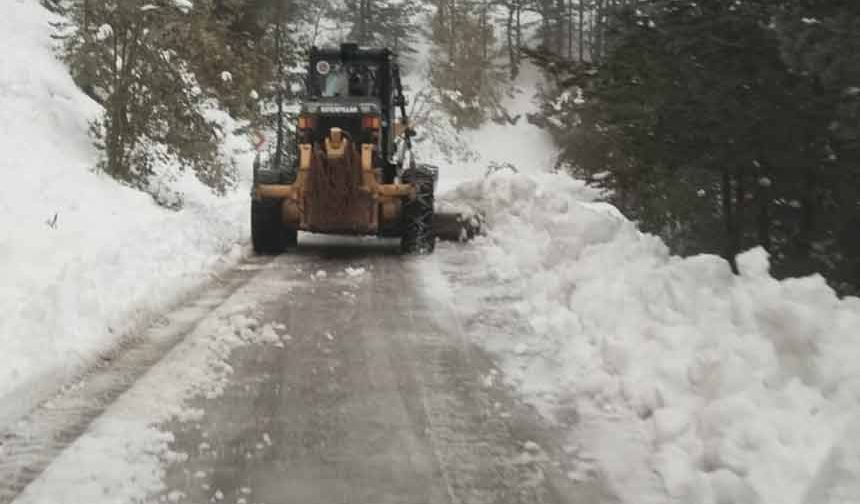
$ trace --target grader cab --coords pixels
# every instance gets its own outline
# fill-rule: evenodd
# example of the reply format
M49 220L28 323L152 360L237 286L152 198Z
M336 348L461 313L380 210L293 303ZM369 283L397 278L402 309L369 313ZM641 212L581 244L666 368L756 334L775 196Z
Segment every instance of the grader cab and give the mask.
M411 130L395 55L387 49L366 49L347 43L337 49L311 49L307 77L307 95L300 105L292 151L287 155L270 157L269 162L255 161L251 208L252 241L255 251L262 254L277 254L297 244L298 231L329 234L370 235L400 238L402 253L431 253L434 248L434 192L438 171L431 166L416 164L411 157Z

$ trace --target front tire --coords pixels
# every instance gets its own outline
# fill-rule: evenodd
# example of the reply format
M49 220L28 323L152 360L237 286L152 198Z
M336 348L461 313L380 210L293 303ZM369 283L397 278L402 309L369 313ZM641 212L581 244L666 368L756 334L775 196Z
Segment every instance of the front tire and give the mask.
M296 233L293 229L292 236L285 230L281 218L281 202L277 200L270 201L262 200L251 200L251 229L253 249L258 255L276 255L282 253L288 244L291 236L294 244L296 240Z
M432 174L413 171L410 170L402 176L402 182L414 184L416 188L416 196L414 200L404 202L403 209L403 233L401 237L401 251L405 254L429 254L434 251L436 238L434 230L434 190L435 180Z

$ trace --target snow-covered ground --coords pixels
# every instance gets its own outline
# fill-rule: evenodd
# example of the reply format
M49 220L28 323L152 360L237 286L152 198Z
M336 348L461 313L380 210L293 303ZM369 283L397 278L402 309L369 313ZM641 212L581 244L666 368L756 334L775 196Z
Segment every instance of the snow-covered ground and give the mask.
M65 66L54 57L49 13L35 1L8 0L0 3L0 152L0 322L0 425L20 414L89 364L99 352L108 351L129 333L208 278L208 273L239 258L247 233L247 185L224 198L215 197L189 174L181 174L176 186L184 195L185 209L173 213L157 206L150 196L118 184L108 176L94 172L98 156L87 133L89 121L99 108L74 85ZM249 166L247 142L230 134L232 121L222 116L227 133L223 154ZM167 175L177 173L169 167L162 167Z
M562 174L553 174L550 141L538 128L522 123L512 127L492 126L469 134L479 158L470 163L472 180L456 185L441 198L446 203L478 209L487 217L486 235L465 246L444 244L437 251L437 265L428 265L428 276L440 267L449 283L434 284L431 295L448 297L458 307L468 330L500 359L509 381L550 419L570 429L565 450L579 469L568 476L582 480L600 473L624 503L779 504L859 503L860 495L860 298L839 299L820 276L778 281L769 276L767 255L757 248L740 256L741 276L733 276L726 261L716 256L675 257L657 237L643 234L613 206L600 202L596 191ZM498 160L513 163L519 172L503 171L484 177L482 168ZM529 110L527 92L513 103L517 113ZM458 166L444 166L445 176L462 179Z

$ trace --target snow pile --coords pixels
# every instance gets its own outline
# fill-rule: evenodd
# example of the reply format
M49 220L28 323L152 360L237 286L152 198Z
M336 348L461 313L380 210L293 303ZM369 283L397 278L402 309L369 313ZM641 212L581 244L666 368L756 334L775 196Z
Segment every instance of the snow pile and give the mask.
M595 202L596 192L564 175L542 174L530 176L502 171L479 181L466 182L447 196L456 203L473 205L487 216L488 232L473 243L486 268L484 281L507 291L484 300L515 299L506 309L529 327L524 335L508 336L502 330L486 332L486 345L502 353L506 374L545 414L571 427L569 452L581 469L570 477L588 477L597 471L607 478L624 503L818 504L860 502L860 307L860 298L839 299L819 276L778 281L768 275L768 259L760 248L739 256L742 275L733 276L725 260L707 254L684 259L673 256L658 238L643 234L611 205Z
M353 267L349 266L344 269L344 273L347 277L352 278L358 278L364 276L367 272L366 268L362 267Z
M182 211L172 212L157 206L149 195L122 186L103 174L94 172L98 156L88 135L88 123L100 109L73 84L66 67L55 58L51 36L52 15L33 1L0 1L0 46L5 50L0 62L0 276L0 425L23 412L91 361L95 354L117 344L118 339L207 278L207 274L222 263L224 254L230 252L229 263L243 254L238 244L247 236L247 193L243 188L225 198L216 198L190 175L165 166L162 170L175 197L179 191L185 204ZM223 154L229 157L246 155L248 142L231 134L236 125L222 113L219 118L226 134ZM250 166L250 159L239 159L239 166Z

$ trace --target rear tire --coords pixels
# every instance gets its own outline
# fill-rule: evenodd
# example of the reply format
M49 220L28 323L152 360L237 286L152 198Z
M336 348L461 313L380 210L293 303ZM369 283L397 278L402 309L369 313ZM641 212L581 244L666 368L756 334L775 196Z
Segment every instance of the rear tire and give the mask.
M290 237L295 244L297 232L293 229L291 236L284 228L281 218L281 200L251 200L251 231L253 248L256 253L262 255L276 255L282 253L288 244Z
M410 183L416 185L416 199L405 201L403 207L403 233L401 237L401 251L405 254L429 254L434 251L436 239L434 229L434 190L435 180L432 174L411 170L401 176L403 183Z

